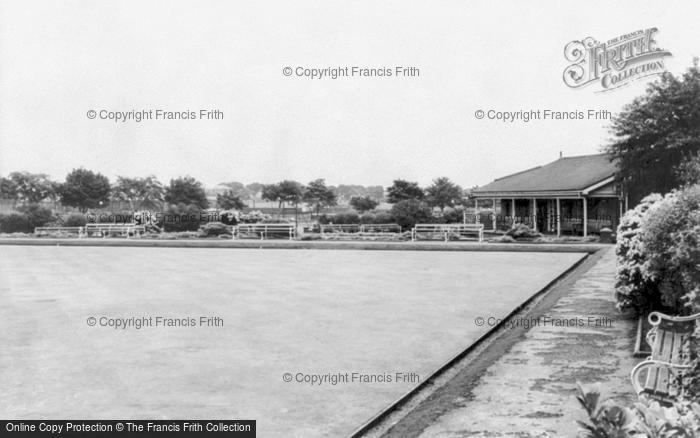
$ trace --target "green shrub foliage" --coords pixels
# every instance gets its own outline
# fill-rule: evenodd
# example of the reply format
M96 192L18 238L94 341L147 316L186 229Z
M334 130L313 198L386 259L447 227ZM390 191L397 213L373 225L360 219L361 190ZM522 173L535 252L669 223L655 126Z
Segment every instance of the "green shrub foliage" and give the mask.
M34 231L30 227L30 226L28 217L24 214L14 212L6 215L0 215L0 232L7 233L14 233L18 232L23 233L30 233Z
M197 231L205 220L202 220L202 214L198 205L193 204L187 205L182 203L175 205L169 205L164 214L159 220L158 226L166 232L174 232Z
M658 195L648 196L634 209L624 215L618 228L618 240L616 248L618 263L615 291L619 309L631 308L640 311L658 309L677 314L687 314L700 310L700 221L700 185L694 185L680 191L674 191L662 197Z
M51 209L43 207L38 204L28 204L21 206L17 209L19 213L23 213L26 217L28 222L29 232L33 232L35 227L41 227L53 221L54 217Z
M226 224L219 222L209 222L202 226L199 231L201 237L217 237L221 235L231 235L231 231Z
M646 197L633 209L626 212L621 219L617 231L617 241L615 250L617 259L617 265L615 289L615 295L617 302L617 307L621 310L633 309L639 312L661 307L661 301L656 291L654 282L646 278L643 271L643 266L646 261L646 254L643 247L641 237L643 217L652 205L660 201L662 196L654 194Z
M87 220L85 215L78 213L72 213L65 218L63 222L63 226L70 227L83 227L87 224Z
M404 229L409 229L414 227L416 223L429 223L432 219L432 210L427 204L421 201L413 199L409 199L396 202L390 211L394 222L400 225Z
M608 399L602 400L600 384L584 387L579 384L577 399L588 415L588 421L577 421L580 429L578 436L582 438L688 438L700 436L700 405L690 400L680 399L671 407L661 407L658 402L649 400L645 397L640 397L639 401L632 407L621 406Z
M534 230L528 226L522 223L515 223L511 228L505 235L510 236L516 239L521 238L534 238L542 236L540 233Z

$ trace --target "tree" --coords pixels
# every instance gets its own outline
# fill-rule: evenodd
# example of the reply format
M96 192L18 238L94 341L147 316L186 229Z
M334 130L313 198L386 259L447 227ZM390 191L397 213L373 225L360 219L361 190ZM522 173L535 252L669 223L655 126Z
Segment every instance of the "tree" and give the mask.
M405 199L394 204L391 210L391 214L394 221L405 229L414 227L416 223L424 223L429 221L432 217L431 210L424 202L414 199Z
M366 196L367 196L379 202L383 201L384 199L384 190L383 186L379 185L375 186L367 186L366 189Z
M147 208L157 208L164 199L164 188L154 175L143 178L139 177L134 178L118 176L117 181L112 188L112 199L120 201L128 201L132 210Z
M28 228L32 231L37 227L41 227L54 220L52 209L41 206L40 204L32 203L34 204L25 204L17 208L18 213L22 213L26 216Z
M57 184L49 179L48 175L39 173L35 174L27 172L14 172L9 175L9 181L6 190L13 190L17 200L28 203L37 203L48 198L55 199L57 192Z
M380 204L378 202L368 196L363 196L361 197L352 197L350 200L350 205L357 211L361 214L368 211L372 210Z
M631 203L635 204L648 194L656 192L665 193L680 185L678 165L700 152L700 71L697 58L693 65L679 78L668 72L663 74L660 79L649 86L645 95L637 98L630 104L613 120L611 131L616 140L605 148L615 158L619 178L629 194Z
M425 195L423 191L416 182L410 182L398 179L393 181L393 185L387 189L387 199L390 204L395 204L403 200L422 200Z
M235 193L234 190L228 190L222 194L217 194L217 206L225 210L241 210L246 207L246 203L242 200L240 196Z
M442 212L446 206L453 206L460 203L462 200L463 192L460 186L457 185L452 182L446 177L442 177L434 180L431 186L426 189L427 199L429 205L439 207Z
M314 206L317 216L319 215L322 207L329 207L337 204L337 199L335 193L325 185L325 179L316 179L308 184L303 193L303 200L310 205Z
M86 212L88 209L100 207L108 202L111 190L108 178L101 174L82 168L72 170L67 176L65 181L60 187L61 202L65 205L76 207L82 212Z
M250 192L243 183L237 182L233 181L235 182L221 183L220 186L224 186L229 188L233 195L243 200L248 199L252 196Z
M304 187L299 183L295 181L285 180L279 183L280 194L280 198L282 202L286 202L294 205L295 211L295 218L298 213L298 205L303 198Z
M14 183L10 178L4 177L0 177L0 199L9 199L16 200L18 197L17 188Z
M245 187L253 198L254 198L262 191L263 185L263 184L255 182L247 185Z
M348 203L352 197L360 197L367 196L379 201L383 200L384 196L384 190L382 186L370 186L366 187L361 185L345 185L341 184L334 188L333 189L337 197L341 202Z
M357 196L366 196L366 191L364 187L360 185L351 185L339 184L335 189L336 197L344 203L347 203L352 197Z
M260 196L263 186L264 185L259 183L255 182L249 184L245 186L247 191L250 195L250 198L253 202L253 206L255 209L255 203L256 199L259 199L259 194Z
M171 179L169 186L165 189L165 201L171 204L177 204L194 205L201 209L206 209L209 205L203 185L193 177L187 176L175 179Z
M267 200L271 202L278 202L278 207L281 211L283 201L281 195L281 189L279 184L267 184L262 186L262 199Z
M700 154L697 154L689 160L679 165L678 170L678 177L683 187L688 187L700 183Z

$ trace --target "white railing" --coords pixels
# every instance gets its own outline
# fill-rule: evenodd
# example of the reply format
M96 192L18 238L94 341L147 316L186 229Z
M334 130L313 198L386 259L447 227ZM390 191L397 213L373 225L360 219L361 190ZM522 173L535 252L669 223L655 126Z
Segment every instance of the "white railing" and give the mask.
M54 232L62 232L72 234L76 234L80 237L83 237L84 233L83 227L69 227L59 226L57 227L36 227L34 231L34 235L40 236L48 234Z
M85 233L88 237L95 234L98 234L104 237L110 236L114 234L121 235L128 238L132 235L136 237L140 237L140 235L145 233L145 227L137 225L129 224L103 223L92 223L85 226Z
M412 241L416 240L421 236L427 236L431 238L438 236L442 238L447 242L452 236L456 236L461 237L465 235L476 235L479 242L483 242L483 235L484 225L479 223L475 224L416 224L411 233Z
M296 224L271 224L259 223L257 224L240 224L233 228L233 238L236 239L244 238L246 236L252 235L261 239L267 239L271 237L284 237L293 240L296 236Z

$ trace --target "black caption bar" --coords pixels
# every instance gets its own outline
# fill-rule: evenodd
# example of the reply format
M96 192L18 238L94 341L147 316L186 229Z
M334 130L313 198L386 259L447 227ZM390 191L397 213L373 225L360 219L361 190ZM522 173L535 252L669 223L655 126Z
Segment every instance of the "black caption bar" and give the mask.
M0 437L73 437L133 437L198 436L205 434L220 437L256 438L256 420L250 420L0 420Z

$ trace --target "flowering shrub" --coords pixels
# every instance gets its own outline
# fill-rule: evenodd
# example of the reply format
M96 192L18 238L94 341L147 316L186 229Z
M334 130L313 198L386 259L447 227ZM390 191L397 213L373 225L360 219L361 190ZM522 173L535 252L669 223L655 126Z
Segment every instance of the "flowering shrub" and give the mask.
M271 220L272 216L268 214L265 214L258 210L254 210L247 213L243 213L239 215L239 219L241 223L257 223L262 222L266 220Z
M0 232L7 233L32 233L33 229L30 227L29 218L24 214L13 212L6 215L0 215Z
M199 230L199 237L215 237L223 235L231 235L231 231L226 224L219 222L209 222L202 226Z
M700 290L700 212L700 185L695 185L682 191L670 193L651 207L643 219L642 228L642 244L647 254L643 267L643 274L657 285L663 305L672 309L677 313L692 313L699 304L698 298Z
M66 217L63 221L63 226L70 227L84 227L87 222L86 216L84 214L76 213L72 213Z
M652 308L660 307L660 299L656 295L655 284L644 276L642 267L646 260L646 256L641 239L641 233L642 219L651 206L662 199L659 194L653 194L646 197L633 209L626 212L621 219L617 231L617 241L615 250L617 258L617 267L615 289L615 295L617 302L617 306L620 310L633 309L639 312Z
M201 210L197 205L193 204L187 205L183 203L175 205L169 205L157 224L162 229L167 232L197 231L201 224Z
M505 235L510 236L516 239L521 238L534 238L542 236L540 233L534 230L525 224L521 223L515 223L511 228Z
M619 309L631 308L638 311L659 308L678 314L691 313L700 309L700 233L700 184L678 191L671 192L665 196L649 195L634 209L625 214L618 228L618 242L616 248L618 263L615 291Z
M696 402L688 400L680 400L671 407L661 407L658 402L648 400L646 397L640 397L638 402L631 408L617 405L609 399L601 402L600 383L586 389L579 383L577 399L588 415L588 422L577 421L580 428L579 438L690 438L700 436L700 405Z

